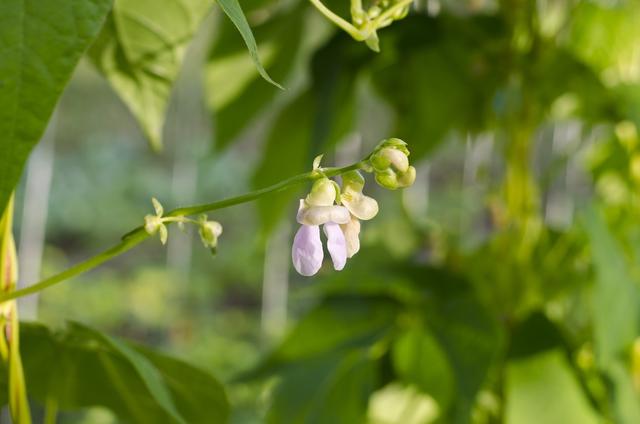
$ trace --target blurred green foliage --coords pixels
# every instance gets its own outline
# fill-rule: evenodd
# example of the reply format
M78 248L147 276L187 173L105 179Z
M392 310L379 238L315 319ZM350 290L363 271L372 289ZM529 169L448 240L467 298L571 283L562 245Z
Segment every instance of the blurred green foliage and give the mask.
M275 280L285 291L285 312L295 317L274 336L265 330L268 282L278 257L286 261L299 191L282 192L249 206L214 214L225 227L216 259L194 245L190 234L171 233L168 256L153 242L102 269L41 294L40 320L56 328L69 318L167 350L206 371L74 324L60 333L35 324L25 324L23 347L28 385L36 404L54 398L62 410L103 405L123 420L138 422L220 422L251 423L543 423L640 422L640 318L639 311L640 113L640 7L635 1L490 1L440 0L417 1L408 17L379 32L381 53L377 54L331 26L306 2L254 0L241 2L265 70L288 90L282 91L262 79L233 23L195 3L189 19L172 10L185 2L170 0L144 17L172 34L144 32L132 16L149 8L148 1L118 0L88 56L141 123L142 133L88 63L80 65L58 108L57 144L44 273L59 270L140 223L152 194L168 205L219 198L269 184L309 169L313 157L324 152L323 163L346 163L360 159L381 139L392 135L408 141L419 174L415 186L402 192L384 192L368 181L364 192L377 198L382 210L374 221L363 223L362 248L341 273L325 270L309 282L276 265ZM41 362L83 355L87 361L61 364L66 373L93 375L50 386ZM172 88L164 133L166 154L150 156L139 139L159 140ZM92 422L100 411L61 414L64 422ZM221 377L230 400L229 413L222 387L207 372ZM116 373L107 375L101 357L116 364ZM326 2L345 17L345 2ZM116 389L117 380L137 389ZM1 145L12 144L10 132Z

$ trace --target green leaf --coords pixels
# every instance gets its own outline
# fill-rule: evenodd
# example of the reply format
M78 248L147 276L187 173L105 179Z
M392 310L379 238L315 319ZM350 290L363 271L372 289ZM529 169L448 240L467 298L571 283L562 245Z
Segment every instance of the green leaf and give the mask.
M224 149L234 139L273 98L280 91L271 85L264 84L257 73L250 57L246 55L246 45L231 22L224 19L218 32L217 39L211 50L205 69L205 87L208 104L215 117L215 143L218 149ZM305 5L301 4L289 11L281 13L253 28L258 42L258 46L262 52L265 69L278 80L284 80L290 74L303 38L303 30Z
M224 12L237 28L245 42L246 46L249 51L250 56L254 63L259 73L264 79L278 88L283 89L283 87L271 79L271 78L263 66L258 55L258 50L254 36L244 14L240 5L237 0L216 0Z
M0 4L0 108L0 195L0 210L4 210L9 196L19 180L26 160L31 150L41 137L57 101L68 81L82 54L93 40L103 24L106 15L111 5L111 0L69 0L65 1L3 0Z
M425 329L413 328L397 339L393 346L392 357L395 370L403 381L414 385L420 390L432 396L438 403L441 410L447 410L453 398L455 383L451 366L445 354L435 338Z
M114 339L78 324L72 324L66 331L54 333L40 324L21 324L21 352L24 362L27 385L30 395L42 403L54 399L62 410L72 410L92 406L103 406L111 410L123 420L134 422L171 422L184 423L225 422L230 409L223 389L215 379L206 373L185 363L153 351ZM6 376L4 368L0 374L0 388Z
M281 383L276 387L271 405L267 413L267 423L314 424L328 423L337 424L365 423L368 399L375 387L376 380L375 363L365 352L355 351L340 355L327 355L291 368L282 376Z
M103 74L137 119L154 149L160 149L162 144L162 134L167 106L173 84L179 73L187 46L204 18L211 8L211 3L207 0L117 0L109 19L98 39L90 51L91 59L98 69Z
M623 354L628 351L638 333L638 307L639 303L638 290L625 261L625 255L620 245L610 232L605 222L598 211L594 208L589 208L584 217L584 222L591 241L591 246L596 273L592 299L595 337L596 357L599 365L605 369L611 364L622 358Z
M260 364L253 370L246 374L243 378L256 378L277 373L295 364L313 360L339 352L344 352L371 346L395 329L395 317L398 312L398 304L388 299L375 297L357 296L343 296L324 300L301 319L278 347Z
M521 424L535 424L539 423L558 424L570 423L593 424L601 422L591 406L567 363L566 355L560 349L554 349L509 362L506 369L506 423Z
M395 110L395 127L392 134L410 143L412 158L418 158L435 148L453 129L472 130L482 128L493 112L492 103L498 83L505 72L503 67L496 66L493 49L501 41L503 24L497 19L460 19L445 16L436 20L421 16L407 18L399 25L392 26L386 35L393 44L387 43L372 74L373 83L383 97Z
M433 286L433 297L424 308L425 320L449 361L455 378L456 398L449 413L451 422L467 422L477 394L487 379L490 370L503 350L504 336L498 323L487 308L481 303L473 290L465 281L450 276L445 280L438 280L441 284ZM417 282L424 273L424 268L417 268L413 271Z
M309 131L313 118L313 106L310 92L305 92L294 100L281 111L268 135L262 160L255 172L253 178L253 187L264 187L305 171L305 163L311 169L312 152L310 154L310 138ZM291 215L295 213L291 201L295 193L299 192L300 188L293 188L288 190L270 195L257 201L257 206L264 234L268 234L275 228L287 206L291 205Z

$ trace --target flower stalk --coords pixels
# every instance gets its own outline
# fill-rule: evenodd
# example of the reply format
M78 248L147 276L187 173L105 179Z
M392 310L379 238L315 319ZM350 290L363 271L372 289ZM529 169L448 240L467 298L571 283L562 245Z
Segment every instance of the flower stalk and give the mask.
M368 166L368 159L343 167L320 168L292 177L270 186L237 196L231 197L214 202L178 208L164 214L162 218L176 218L205 213L253 201L263 196L282 191L306 182L314 181L324 176L329 177L338 176L350 171L364 169ZM0 302L4 302L39 292L45 289L82 274L130 250L151 236L145 229L143 224L124 235L119 243L106 250L59 273L20 290L4 291L0 294ZM182 219L166 219L162 222L168 225L185 220Z

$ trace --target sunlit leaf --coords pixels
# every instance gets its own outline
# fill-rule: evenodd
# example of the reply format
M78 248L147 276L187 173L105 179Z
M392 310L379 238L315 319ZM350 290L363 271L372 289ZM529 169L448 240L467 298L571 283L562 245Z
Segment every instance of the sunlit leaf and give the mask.
M56 103L80 58L101 28L112 0L73 0L65 1L3 0L0 4L0 196L0 210L4 210L10 194L20 178L24 164L32 148L42 135Z
M98 39L90 51L90 55L97 68L107 79L137 119L153 147L159 149L162 144L162 132L168 102L173 84L179 73L187 46L204 18L211 8L211 2L207 0L117 0L109 19Z
M593 424L601 422L591 406L567 363L566 357L560 350L549 350L532 356L511 361L507 366L506 373L506 423L520 424L549 423L576 423Z

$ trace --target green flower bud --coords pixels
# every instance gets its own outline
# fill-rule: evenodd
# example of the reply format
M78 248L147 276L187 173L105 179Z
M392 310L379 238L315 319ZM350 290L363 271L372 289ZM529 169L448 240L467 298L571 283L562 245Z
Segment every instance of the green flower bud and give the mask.
M335 182L325 177L315 181L310 192L306 198L306 204L313 206L328 206L333 205L339 193L337 191Z
M403 152L397 149L389 147L385 147L373 154L370 161L376 171L384 171L390 168L401 173L403 173L407 171L409 167L409 163L407 155Z
M400 139L396 138L390 138L381 141L374 150L374 155L378 151L384 148L391 148L402 151L405 155L409 156L410 153L407 147L407 143Z
M390 169L386 169L385 171L380 172L376 172L375 177L376 182L381 186L388 189L394 190L399 188L397 177L395 172Z
M404 188L407 187L411 186L415 182L416 176L416 169L412 166L410 166L407 170L407 171L399 175L398 174L397 180L399 185Z
M215 221L208 221L207 215L202 215L199 220L199 234L204 246L211 249L215 252L218 242L218 237L222 234L223 230L222 226L219 222Z

